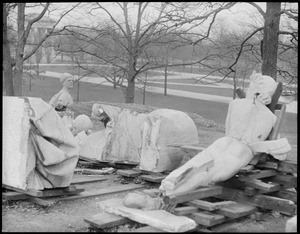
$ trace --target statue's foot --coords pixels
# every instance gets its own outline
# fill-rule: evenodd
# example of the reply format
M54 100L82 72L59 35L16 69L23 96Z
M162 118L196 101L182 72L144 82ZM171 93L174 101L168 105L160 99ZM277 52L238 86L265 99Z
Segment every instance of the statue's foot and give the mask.
M146 190L139 192L128 193L123 200L123 204L128 207L131 208L146 210L155 210L164 209L166 206L163 201L163 197L161 195L162 193L156 190Z

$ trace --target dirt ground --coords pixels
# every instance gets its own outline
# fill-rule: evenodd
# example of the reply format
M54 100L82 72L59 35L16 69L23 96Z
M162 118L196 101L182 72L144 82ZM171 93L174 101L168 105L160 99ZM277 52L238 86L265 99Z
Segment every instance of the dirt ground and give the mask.
M129 224L123 225L117 228L105 229L106 230L93 228L83 220L83 219L102 212L96 205L96 202L112 198L122 198L129 192L121 192L90 198L82 199L78 199L70 201L60 201L49 207L43 207L27 201L7 201L2 197L2 232L128 232L136 228L142 225L133 222ZM254 217L250 216L219 225L207 229L205 228L201 231L210 232L283 232L285 228L285 222L291 217L275 212L264 210L262 220L256 221ZM198 116L193 115L192 117L198 128L199 137L201 146L207 146L220 137L224 136L224 127ZM132 179L125 179L113 173L111 178L105 181L82 184L77 184L75 188L83 188L87 191L101 189L126 183L143 183L146 188L157 188L159 184L145 182ZM91 109L92 103L79 104L80 109L80 113L88 113ZM94 131L101 129L102 125L94 122Z

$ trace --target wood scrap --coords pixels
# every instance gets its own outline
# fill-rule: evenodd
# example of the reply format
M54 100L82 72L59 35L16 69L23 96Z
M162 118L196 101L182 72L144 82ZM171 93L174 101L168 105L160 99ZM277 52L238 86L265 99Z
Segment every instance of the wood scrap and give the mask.
M213 213L206 211L201 211L203 212L199 212L193 213L188 215L188 217L192 219L197 223L204 226L209 227L214 226L214 225L222 223L228 220L230 218L225 217L225 216Z
M228 201L214 202L210 202L202 200L192 200L194 201L190 201L183 204L186 204L192 206L194 206L203 210L209 211L213 211L219 209L236 204L236 202L232 201Z
M99 213L87 218L84 218L84 221L92 226L102 229L105 228L109 228L125 224L129 222L130 220L128 218L113 214L106 212L102 213Z
M215 213L223 215L227 217L235 219L238 218L251 214L257 211L257 209L256 207L252 205L248 205L239 203L234 203L236 204L232 204L226 207L220 208L220 209L215 211Z
M122 199L118 199L110 199L105 201L97 202L97 205L103 210L107 212L126 217L134 221L152 226L153 227L169 232L185 232L194 229L197 225L194 221L187 217L183 216L177 216L170 213L164 210L150 210L148 211L130 208L123 205Z
M142 173L141 171L133 170L117 170L117 174L120 175L128 177L136 177L142 174Z
M112 177L110 175L106 176L102 175L92 175L94 176L86 175L77 175L75 173L72 179L71 184L80 184L94 182L104 181L110 178Z
M222 192L222 187L218 186L211 186L213 187L208 187L195 190L187 192L175 194L176 195L165 196L164 199L165 204L169 204L169 205L181 203L193 200L200 199L207 197L208 197L221 194Z
M144 180L156 183L160 183L164 178L166 178L167 175L141 175L139 178Z
M110 167L111 168L94 169L85 169L87 168L81 169L77 169L76 172L81 172L81 174L85 174L100 175L112 174L115 170L114 168Z
M93 190L81 192L81 193L77 195L59 198L56 199L59 201L72 200L86 198L94 197L112 193L127 191L135 189L143 188L145 186L143 185L133 184L129 184L127 185L123 185L117 186L107 187L103 189Z

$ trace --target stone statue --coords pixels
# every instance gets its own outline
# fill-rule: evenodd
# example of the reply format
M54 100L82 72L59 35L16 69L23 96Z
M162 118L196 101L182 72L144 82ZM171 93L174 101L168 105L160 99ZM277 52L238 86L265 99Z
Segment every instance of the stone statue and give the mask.
M73 77L71 74L67 73L63 73L60 79L60 83L61 83L63 87L58 93L53 96L49 102L49 105L53 107L62 118L65 124L70 128L72 127L72 121L74 118L74 112L72 111L73 103L73 99L70 93L70 92L73 88Z
M80 146L81 146L82 142L86 139L88 135L92 134L92 130L93 124L91 120L87 115L82 114L78 116L72 121L72 126L70 130L71 130L72 133L77 140Z
M62 119L53 108L40 98L26 97L3 97L3 113L5 113L3 123L3 154L2 158L3 168L2 174L3 184L16 188L24 190L34 189L35 190L42 190L46 188L57 188L66 187L70 185L78 159L80 148L70 130L64 123Z
M183 165L173 171L162 181L158 191L154 193L145 192L144 194L135 194L129 193L124 199L124 204L129 207L136 207L137 197L140 196L140 200L146 200L145 195L148 200L154 199L158 204L155 206L152 203L151 207L157 207L164 208L162 196L167 195L167 196L183 192L186 192L218 182L224 181L235 175L240 169L248 164L252 159L256 155L263 152L270 154L277 159L284 160L291 148L286 138L267 141L266 140L276 122L277 117L266 106L271 102L271 98L275 91L276 87L276 83L272 77L263 75L255 72L250 77L250 82L246 98L232 100L229 106L226 121L226 135L212 143L209 147L199 153ZM140 204L141 209L150 209ZM151 204L149 201L143 204Z
M121 108L113 106L95 103L92 108L91 118L102 121L104 121L105 129L94 133L88 136L82 144L80 156L106 162L123 161L138 163L141 170L156 172L171 171L178 167L182 161L184 156L181 151L180 147L174 147L174 145L193 144L199 144L197 128L192 119L185 113L180 111L168 109L161 109L155 110L149 113L140 113L125 108Z

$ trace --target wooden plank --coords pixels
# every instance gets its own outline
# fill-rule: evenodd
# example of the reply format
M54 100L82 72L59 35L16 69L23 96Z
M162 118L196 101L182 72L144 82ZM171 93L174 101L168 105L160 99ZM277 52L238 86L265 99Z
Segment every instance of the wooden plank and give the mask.
M250 165L250 164L240 169L239 173L247 173L253 170L254 169L254 165Z
M278 136L280 127L286 110L286 105L284 104L283 103L280 111L277 117L277 118L276 122L269 135L267 139L268 140L276 140ZM274 107L274 111L271 112L275 112L275 108Z
M282 92L282 82L278 82L276 89L273 95L272 94L272 99L270 104L267 105L268 108L274 113L276 105L277 104Z
M199 208L207 211L211 211L226 207L236 203L237 202L232 201L228 201L214 202L210 202L202 200L192 200L194 201L190 201L183 204L185 204Z
M274 170L271 169L267 170L261 170L259 173L255 174L243 175L239 175L239 180L244 181L250 180L251 181L253 179L259 179L273 176L277 175L277 172Z
M251 196L255 195L257 190L254 188L250 187L246 187L245 186L244 191L247 196Z
M188 217L192 219L197 223L201 225L203 225L209 227L213 226L217 224L225 222L227 220L228 220L225 216L213 213L206 211L202 211L204 212L198 212L187 215Z
M280 185L276 183L270 182L272 183L265 183L260 180L254 179L247 179L247 181L241 181L240 178L236 178L234 177L225 182L219 184L229 185L233 185L233 187L239 187L241 188L246 187L250 187L261 190L265 192L270 192L279 191L280 189Z
M262 168L268 168L277 170L278 166L278 163L277 162L273 162L267 161L263 163L262 162L258 162L255 166L255 167Z
M15 191L21 193L26 194L31 196L40 197L41 197L43 193L42 192L41 190L24 190L16 188L13 187L8 185L2 184L2 187L7 188L7 189Z
M143 210L131 208L124 206L122 199L115 198L95 203L98 207L107 212L126 217L134 221L144 224L169 232L183 232L191 230L196 228L197 224L191 219L187 217L183 216L177 216L170 213L164 210Z
M296 207L297 207L294 202L289 200L265 195L257 195L250 197L246 195L243 191L224 187L221 195L216 195L215 197L223 199L232 200L241 203L247 204L254 205L261 208L273 210L277 211L284 214L290 215L294 215L296 211Z
M138 228L131 231L129 232L145 232L149 233L160 232L164 232L163 230L159 229L149 226L145 226L145 227Z
M83 220L87 223L94 227L102 229L105 228L109 228L125 224L131 221L130 219L117 215L106 212L102 213L96 214L88 218L84 218Z
M52 189L47 189L46 191L46 189L42 191L42 196L39 197L51 197L69 195L75 195L83 192L86 189L76 189L76 187L74 191L74 189L71 189L71 191L67 188L63 189L59 188L56 188Z
M35 197L30 197L28 200L33 203L40 205L44 207L49 207L55 204L57 202L52 200L47 200Z
M23 193L15 192L4 192L6 193L2 193L2 197L8 200L22 200L30 198L32 196Z
M117 186L107 187L103 189L94 190L90 191L84 191L77 195L66 197L56 199L60 201L79 199L84 198L87 198L99 196L112 193L128 191L130 190L142 188L144 187L144 185L132 184L126 184L128 185L123 185Z
M278 169L276 170L280 171L285 172L297 173L297 162L290 161L286 160L287 161L279 161L278 164Z
M117 173L119 175L125 176L128 177L136 177L140 175L141 175L141 171L131 170L117 170L116 174Z
M251 214L257 211L257 209L255 206L251 205L236 203L234 204L233 204L215 211L215 213L223 215L227 217L235 219L238 218Z
M98 175L102 175L111 174L117 169L115 169L111 167L110 168L94 169L89 169L85 168L81 169L82 174L87 174Z
M193 200L200 199L212 196L217 195L222 193L222 187L218 186L213 186L211 187L203 188L187 192L174 194L175 195L165 196L163 200L166 203L164 204L168 204L172 205L189 201Z
M184 215L194 213L198 211L198 208L194 206L186 206L182 207L178 207L174 209L173 214L178 215Z
M293 201L295 203L297 203L297 192L295 192L287 190L281 190L273 193L269 193L268 195L277 197Z
M268 180L272 182L278 183L282 185L281 189L282 188L297 188L297 177L293 175L279 175L279 174L273 177L270 177Z
M88 183L104 181L108 179L109 178L111 178L111 176L96 175L97 176L81 175L74 175L72 179L71 184L79 184Z
M139 176L139 178L144 180L156 183L160 183L163 179L165 179L167 175L158 175L152 174L154 175L143 175Z

